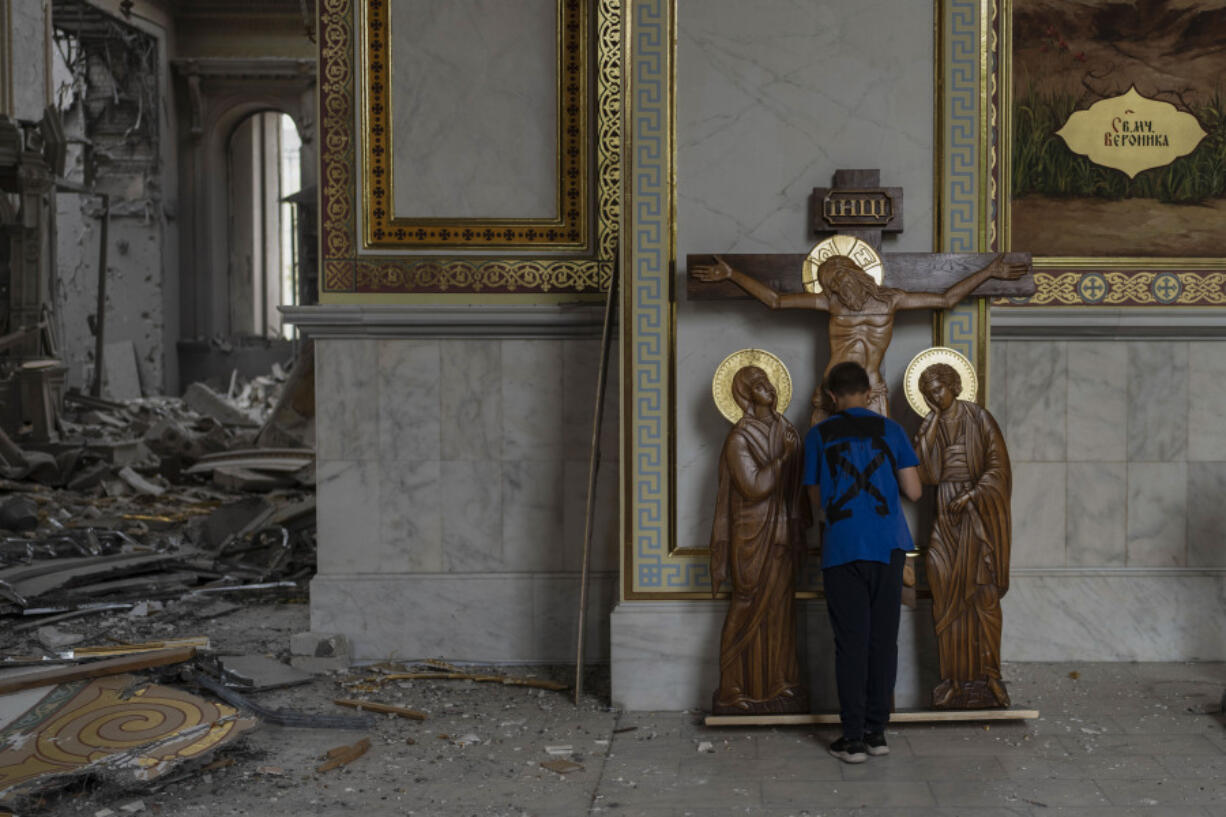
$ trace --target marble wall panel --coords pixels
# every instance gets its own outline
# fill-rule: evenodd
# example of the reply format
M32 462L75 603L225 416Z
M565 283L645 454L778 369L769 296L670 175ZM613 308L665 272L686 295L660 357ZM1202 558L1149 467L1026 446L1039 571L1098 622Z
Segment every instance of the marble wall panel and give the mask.
M492 218L553 217L557 212L557 0L450 0L444 4L427 0L401 0L390 5L392 117L391 147L394 178L395 215L402 217Z
M379 573L430 573L443 571L440 462L436 460L395 460L383 459L379 461L381 477L381 538L378 553L380 560Z
M507 461L502 464L502 524L504 569L518 571L557 571L565 564L565 552L575 544L566 541L564 521L565 483L565 466L561 461Z
M1188 459L1200 461L1226 461L1226 344L1221 341L1195 341L1188 344L1189 379L1188 384Z
M1071 566L1123 566L1126 561L1126 531L1128 488L1126 463L1085 462L1070 462L1067 466L1067 563Z
M1188 400L1189 366L1188 343L1180 341L1128 342L1128 457L1130 461L1152 461L1173 462L1185 459L1188 453Z
M1013 462L1012 506L1013 540L1011 562L1013 567L1047 567L1064 566L1066 558L1066 463Z
M1067 345L1064 341L1048 342L1013 341L1006 346L1007 367L1006 397L1008 404L1008 422L1005 433L1012 461L1060 462L1066 458L1067 368Z
M455 573L496 572L505 569L502 551L502 464L499 460L466 461L442 461L441 466L441 533L444 570Z
M594 510L589 570L616 570L619 547L618 502L618 483L617 462L604 461L598 474ZM582 546L585 528L589 463L585 460L565 462L564 492L564 555L562 568L566 570L582 570Z
M539 654L552 650L565 652L564 644L569 648L571 657L566 661L573 662L577 647L580 582L575 574L554 574L533 576L534 632L534 650ZM616 600L616 582L608 580L613 574L602 572L589 576L584 632L584 655L586 659L607 660L609 653L609 616Z
M1112 341L1077 341L1067 343L1068 370L1067 457L1070 462L1123 462L1127 457L1128 385L1128 346Z
M444 655L453 660L468 661L522 660L531 656L527 648L533 644L533 582L530 576L404 576L388 577L372 576L317 576L312 583L312 629L321 632L342 632L350 635L355 660L376 660L393 656L402 660Z
M563 345L555 341L539 340L509 340L502 343L501 380L502 406L502 458L506 461L562 461L566 448L561 430L563 425Z
M316 343L316 412L317 456L322 460L333 459L356 460L377 458L380 445L378 415L378 340L321 340Z
M1067 575L1015 575L1003 603L1002 654L1007 661L1215 661L1226 660L1226 617L1206 613L1219 610L1226 587L1226 575L1115 575L1075 574Z
M1187 462L1130 462L1128 466L1127 565L1132 566L1150 566L1161 567L1182 566L1186 564L1187 500Z
M413 660L443 655L458 661L513 663L569 663L575 661L578 576L569 573L540 578L523 574L481 575L382 576L370 575L317 576L312 582L312 629L321 632L343 632L350 635L356 660ZM615 574L593 574L589 584L588 623L585 654L592 661L608 660L609 605L617 586ZM542 617L549 619L546 627L539 624Z
M1192 462L1187 465L1188 563L1189 567L1205 567L1226 568L1226 462Z
M502 340L454 340L440 342L440 393L441 457L445 460L486 461L499 459L502 449L502 385L501 376Z
M378 341L378 374L379 456L381 460L439 460L441 451L440 402L440 342L435 340L415 340L398 339Z
M563 418L562 431L565 449L564 456L568 459L579 459L590 449L594 410L594 402L600 356L600 340L577 339L563 341L563 365L562 380Z
M988 408L995 418L1002 432L1007 434L1008 424L1007 376L1008 366L1008 358L1007 349L1011 342L1005 341L995 341L990 344L989 357L989 373Z
M320 574L368 570L378 572L382 570L383 547L380 521L381 507L381 476L379 462L348 460L318 460L316 468L317 494L317 536L318 542L317 567Z

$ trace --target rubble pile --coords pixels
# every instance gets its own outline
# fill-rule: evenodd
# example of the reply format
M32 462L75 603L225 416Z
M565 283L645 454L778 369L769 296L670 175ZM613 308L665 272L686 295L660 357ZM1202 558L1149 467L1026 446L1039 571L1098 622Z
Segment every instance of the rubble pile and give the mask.
M142 786L175 766L200 760L261 720L292 723L296 714L269 710L246 700L242 694L309 682L313 676L261 654L217 654L210 640L219 619L250 604L302 599L316 567L312 381L309 349L294 367L242 383L234 376L225 392L197 382L180 398L151 397L118 401L76 393L42 395L48 423L0 426L0 683L0 815L11 802L28 806L71 779L107 777ZM199 716L130 734L98 735L89 755L51 767L26 750L38 740L79 740L55 734L71 711L75 722L87 723L101 701L120 718L148 724L150 707L160 702ZM323 723L337 728L364 728L370 718L347 715ZM149 673L176 686L161 686L132 673Z
M304 383L278 367L272 374L240 384L235 376L227 393L200 383L190 385L183 398L150 397L121 402L68 392L57 415L55 440L17 442L0 430L0 616L19 616L34 622L45 616L61 617L222 592L297 588L314 573L314 458L310 439L280 431L277 448L261 445L287 387Z

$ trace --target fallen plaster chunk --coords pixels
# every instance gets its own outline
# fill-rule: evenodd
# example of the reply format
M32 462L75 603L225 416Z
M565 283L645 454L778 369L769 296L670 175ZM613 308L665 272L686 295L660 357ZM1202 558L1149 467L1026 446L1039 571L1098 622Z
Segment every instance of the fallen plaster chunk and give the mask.
M574 749L572 745L555 745L553 746L546 746L545 751L549 754L555 756L567 756L574 753Z
M165 488L153 481L141 476L129 466L125 466L117 474L122 481L138 493L153 496L160 496L165 493Z
M66 632L52 625L37 628L36 638L43 647L53 652L57 652L67 647L85 640L84 634Z
M317 674L347 669L350 664L350 647L348 639L342 634L306 632L292 635L290 644L291 652L291 666L301 670Z
M224 424L254 427L259 426L259 421L246 412L230 403L227 399L203 383L196 382L189 385L183 395L183 401L188 407L202 415L211 417Z
M219 659L221 665L223 681L228 685L247 691L262 691L287 687L310 682L313 678L312 674L298 670L271 658L261 655L243 655L241 656L226 656Z

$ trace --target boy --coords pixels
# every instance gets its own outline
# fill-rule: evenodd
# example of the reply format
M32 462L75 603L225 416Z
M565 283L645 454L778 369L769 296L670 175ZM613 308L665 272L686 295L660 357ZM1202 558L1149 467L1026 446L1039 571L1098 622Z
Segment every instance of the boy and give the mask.
M829 747L830 754L848 763L861 763L870 755L889 754L883 731L888 720L897 664L897 637L905 552L914 548L900 505L899 492L914 502L921 494L917 457L904 430L895 422L866 408L872 396L868 374L858 362L843 362L829 370L824 387L837 412L810 430L804 443L804 481L810 488L813 505L824 510L822 561L824 585L836 647L836 672L843 736Z

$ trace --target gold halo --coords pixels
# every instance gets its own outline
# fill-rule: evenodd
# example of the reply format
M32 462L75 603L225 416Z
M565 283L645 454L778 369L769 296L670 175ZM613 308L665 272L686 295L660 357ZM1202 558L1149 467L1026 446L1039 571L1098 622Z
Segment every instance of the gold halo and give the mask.
M883 280L883 264L879 254L866 242L851 235L838 234L822 241L813 247L803 264L802 279L805 290L812 293L822 292L817 277L817 271L821 263L834 256L846 256L858 265L880 286Z
M978 390L978 381L975 369L970 360L952 348L944 347L931 347L917 354L907 366L904 376L904 389L907 400L912 409L921 416L927 416L931 411L924 399L919 387L920 380L923 373L929 366L939 363L948 364L958 372L962 383L962 392L957 398L973 402L976 398Z
M732 423L739 421L743 415L743 411L733 397L732 382L735 375L739 370L747 366L756 366L765 371L777 395L776 412L783 413L789 404L792 396L792 383L788 369L780 358L766 350L749 348L740 350L729 355L720 363L715 372L712 383L712 390L714 401L721 414Z

